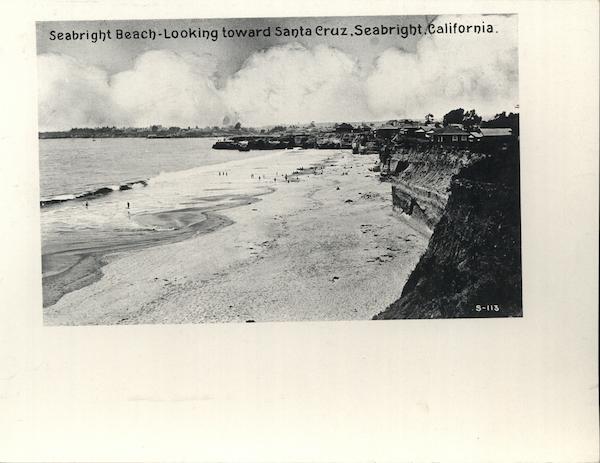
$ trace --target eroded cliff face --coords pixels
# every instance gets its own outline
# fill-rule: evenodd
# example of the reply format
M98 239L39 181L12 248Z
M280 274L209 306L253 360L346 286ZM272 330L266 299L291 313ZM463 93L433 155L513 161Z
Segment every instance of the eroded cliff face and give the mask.
M411 318L495 317L522 315L519 166L518 145L505 150L485 155L473 155L466 153L451 153L457 162L412 162L400 175L393 188L393 200L396 207L422 221L434 229L427 249L406 283L399 299L373 318L378 319Z
M390 166L392 174L386 178L392 185L392 199L395 210L409 215L418 223L424 225L424 230L430 234L441 217L449 197L449 190L452 177L458 173L460 169L482 158L481 154L471 152L467 150L457 150L449 148L431 147L426 149L420 148L402 148L399 152L394 154ZM385 164L382 168L387 173Z

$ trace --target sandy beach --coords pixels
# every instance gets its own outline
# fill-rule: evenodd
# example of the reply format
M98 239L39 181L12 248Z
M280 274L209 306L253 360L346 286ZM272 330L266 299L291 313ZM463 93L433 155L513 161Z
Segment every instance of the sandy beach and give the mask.
M156 210L132 215L133 220L155 233L119 243L107 243L103 249L79 249L76 254L83 268L71 278L69 291L57 295L57 301L44 308L44 322L49 325L176 323L316 320L368 320L398 298L402 287L427 245L429 237L412 224L410 219L393 211L389 184L382 183L370 169L378 158L374 155L358 156L342 150L289 150L268 153L260 157L224 163L190 171L183 181L151 185L147 188L170 188L175 195L179 188L197 189L197 195L182 208L163 210L157 205ZM59 278L65 269L58 269L51 278ZM47 276L45 291L51 286Z

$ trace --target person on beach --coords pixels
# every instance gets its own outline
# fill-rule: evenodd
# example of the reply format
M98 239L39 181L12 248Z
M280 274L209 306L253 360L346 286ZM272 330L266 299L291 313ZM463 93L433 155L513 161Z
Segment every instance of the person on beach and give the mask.
M128 211L130 208L130 204L131 203L127 202L127 207Z
M88 208L88 201L85 201L85 207Z

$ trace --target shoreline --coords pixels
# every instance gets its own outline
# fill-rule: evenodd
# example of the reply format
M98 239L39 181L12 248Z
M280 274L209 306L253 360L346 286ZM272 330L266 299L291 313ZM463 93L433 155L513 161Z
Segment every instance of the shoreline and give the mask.
M268 191L254 196L245 196L235 204L224 204L213 207L194 207L143 214L135 220L150 227L163 227L153 229L159 232L147 233L137 237L108 245L52 252L42 255L42 260L46 275L42 279L44 289L43 296L43 307L48 307L59 301L64 295L98 281L102 276L102 268L106 263L105 256L121 252L134 251L154 246L158 246L174 243L188 239L192 236L210 233L235 223L224 215L214 212L255 203L260 200L258 196L273 192ZM61 260L67 260L66 264L60 265ZM228 199L239 199L232 197Z
M42 278L43 290L43 308L50 307L59 301L64 295L85 287L101 279L103 275L102 268L109 262L104 258L112 254L143 249L153 246L159 246L186 240L191 236L214 232L234 223L224 215L208 212L200 212L204 219L175 231L171 236L165 236L152 239L152 237L145 237L137 241L107 246L103 249L93 250L88 249L72 250L43 255L42 260L48 260L55 256L70 258L76 262L67 264L66 268L54 272Z
M68 293L81 289L101 279L103 275L102 268L108 262L105 256L121 252L141 250L153 246L160 246L185 240L195 235L211 233L234 223L230 218L216 212L259 202L261 196L275 192L274 188L266 185L259 185L263 191L239 194L225 194L197 197L192 201L185 204L189 207L161 211L137 214L132 219L152 232L141 232L135 236L125 237L109 245L88 246L42 253L42 263L43 309L52 306ZM304 175L308 173L302 166L294 170L293 175ZM328 158L309 168L321 168ZM205 189L205 191L218 191L229 190L225 189ZM138 183L143 182L143 186L148 186L148 180L133 182ZM219 165L227 166L232 161L227 161ZM212 204L209 206L198 206L203 203Z
M370 169L375 161L375 155L357 156L341 150L317 150L286 156L276 154L244 161L244 169L238 168L228 177L226 190L238 192L258 185L248 183L249 172L265 172L264 161L270 163L268 168L282 173L293 171L298 180L264 183L257 186L271 190L241 194L231 204L231 193L194 199L213 201L215 209L226 210L227 223L202 231L204 219L195 231L186 233L186 221L211 211L196 207L146 214L147 225L163 225L180 220L183 227L173 232L175 236L103 252L102 257L83 255L90 250L81 250L70 277L66 274L67 289L56 302L44 308L44 324L195 323L201 322L369 319L400 296L398 291L424 251L429 237L417 232L410 220L393 211L389 188ZM205 192L220 190L207 184ZM238 200L245 196L245 203Z

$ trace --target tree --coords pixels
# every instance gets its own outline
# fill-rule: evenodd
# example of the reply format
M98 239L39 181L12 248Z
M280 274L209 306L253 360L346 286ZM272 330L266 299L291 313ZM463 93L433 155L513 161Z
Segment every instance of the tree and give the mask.
M241 123L239 122L237 122L234 127L235 129L235 130L239 131L241 128Z
M462 124L465 113L463 108L458 108L451 111L444 115L443 120L443 126L447 126L451 124Z
M467 111L464 115L463 119L463 123L464 127L468 129L472 129L475 126L477 126L481 123L482 119L475 111L474 109L469 110L471 111Z
M425 120L426 124L429 124L433 122L434 116L434 115L430 113L425 116Z
M282 125L278 125L271 128L268 132L269 133L279 132L283 132L286 130L286 126Z
M478 115L474 109L465 112L464 108L459 108L451 111L446 114L443 119L443 125L447 126L451 124L462 124L465 128L470 129L477 125L481 123L482 118Z

